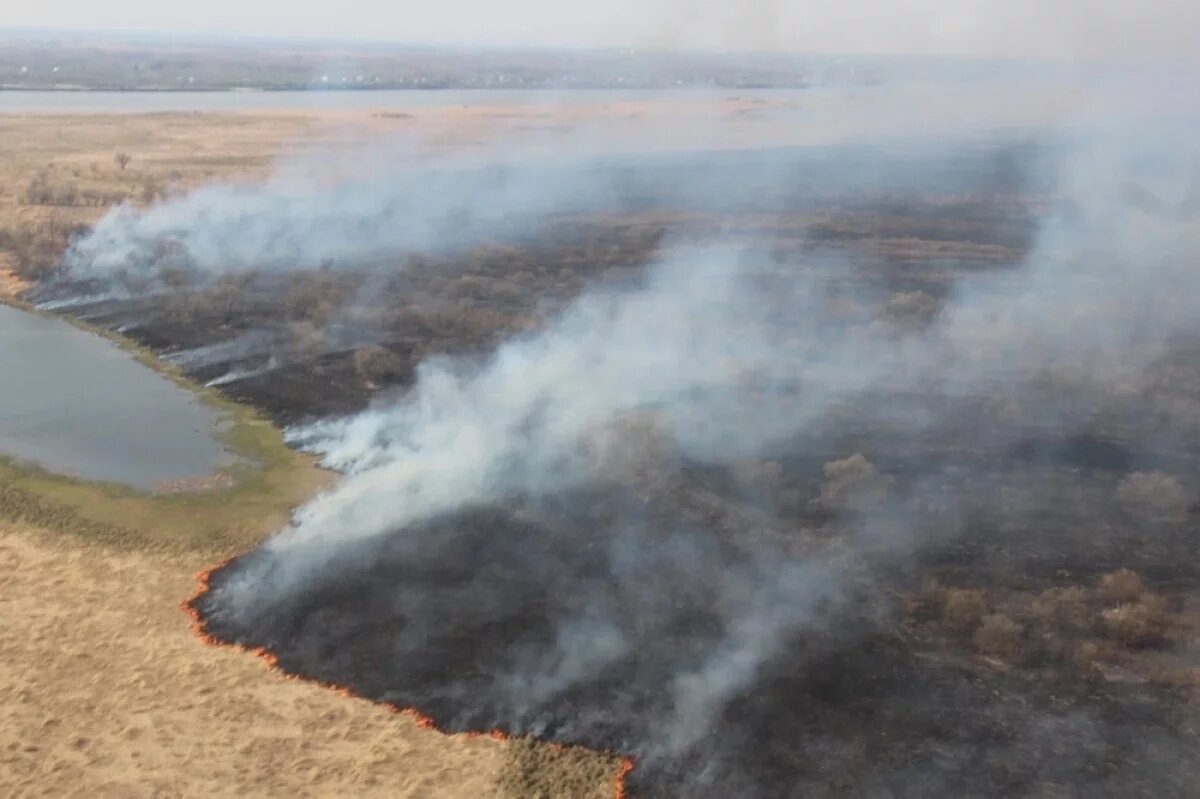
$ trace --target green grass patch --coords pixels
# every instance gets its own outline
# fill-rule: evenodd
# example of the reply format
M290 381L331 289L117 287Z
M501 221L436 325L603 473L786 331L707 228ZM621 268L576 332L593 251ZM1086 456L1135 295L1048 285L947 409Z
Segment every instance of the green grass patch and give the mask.
M288 449L279 430L251 408L230 401L214 389L202 387L189 380L180 369L156 358L153 353L124 337L68 318L40 312L19 301L9 303L24 310L60 318L91 334L103 335L149 368L159 372L218 411L220 418L217 436L236 462L218 473L227 478L221 487L151 495L120 484L89 481L53 473L37 466L0 456L0 520L22 523L77 536L112 547L174 551L189 550L234 554L252 547L288 521L291 510L332 482L332 474L317 467L311 457Z

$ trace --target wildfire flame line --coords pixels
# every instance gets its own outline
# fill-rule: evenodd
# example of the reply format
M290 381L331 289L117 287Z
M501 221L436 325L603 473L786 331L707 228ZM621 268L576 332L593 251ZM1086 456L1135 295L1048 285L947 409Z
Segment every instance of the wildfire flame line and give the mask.
M230 559L197 573L198 588L194 594L182 602L180 607L190 619L193 632L205 644L251 654L265 663L269 669L289 679L314 684L348 698L367 699L356 694L350 688L325 681L307 678L288 672L281 667L275 654L264 647L252 648L240 644L224 641L211 634L198 608L199 602L211 589L212 576L230 563ZM502 730L474 731L459 733L450 733L439 728L434 720L416 708L399 706L391 703L368 700L383 706L392 712L412 718L419 728L435 731L446 736L462 736L470 739L488 737L497 740L509 740L513 737ZM619 756L619 764L614 786L614 799L629 799L626 786L627 777L635 767L634 758L627 756ZM559 752L567 749L564 745L552 742L545 742Z

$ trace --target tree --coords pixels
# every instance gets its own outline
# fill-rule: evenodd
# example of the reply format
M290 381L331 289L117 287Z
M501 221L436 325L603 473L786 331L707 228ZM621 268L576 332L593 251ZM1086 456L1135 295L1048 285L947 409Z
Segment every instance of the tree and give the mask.
M124 152L117 152L114 156L114 161L121 171L125 169L131 159L130 155Z

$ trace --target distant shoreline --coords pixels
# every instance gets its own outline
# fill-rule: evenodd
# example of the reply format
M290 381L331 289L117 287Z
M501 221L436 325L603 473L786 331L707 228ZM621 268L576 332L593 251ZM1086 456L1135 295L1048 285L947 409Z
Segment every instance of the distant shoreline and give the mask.
M284 92L326 94L396 92L400 91L427 92L447 91L484 93L591 91L677 91L682 92L804 90L813 88L812 83L793 83L768 85L752 84L741 85L703 84L675 85L640 84L602 84L571 86L548 85L544 86L402 85L314 86L214 87L124 87L59 85L43 86L0 84L0 92L50 93L162 93L184 94L243 93L280 93ZM871 85L864 82L859 88Z

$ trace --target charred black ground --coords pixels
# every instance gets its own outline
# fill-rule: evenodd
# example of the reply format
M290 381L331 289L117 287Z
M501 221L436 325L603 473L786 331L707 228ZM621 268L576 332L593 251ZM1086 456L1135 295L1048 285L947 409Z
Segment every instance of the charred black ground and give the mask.
M639 758L629 786L637 797L1195 796L1200 779L1195 635L1200 587L1199 445L1187 413L1200 398L1199 331L1165 343L1131 390L1101 401L1067 369L948 398L932 387L867 397L835 410L804 438L782 441L753 461L717 465L635 451L634 466L553 497L516 495L340 547L300 589L231 614L227 600L240 579L272 575L278 553L264 547L218 570L196 608L216 638L271 650L284 670L425 713L449 730L494 729L609 749ZM360 410L374 398L410 389L419 361L446 354L483 358L506 338L541 327L588 285L636 283L665 244L711 233L768 247L779 269L813 269L832 304L845 297L844 326L880 322L899 335L929 325L966 276L1018 269L1046 213L1071 214L1041 179L1042 148L992 142L919 156L878 150L800 155L717 154L625 167L613 205L549 220L544 230L432 256L394 255L403 270L358 264L202 280L184 270L162 271L165 289L141 298L77 306L81 316L120 329L285 424ZM771 641L762 660L705 672L707 659L731 639L760 635ZM699 168L722 190L691 199L660 188ZM742 613L739 585L772 586L765 606ZM1152 215L1163 209L1136 189L1125 199ZM770 619L781 608L787 622L738 629L740 618ZM692 692L680 687L679 676L700 674L707 682ZM44 287L46 297L79 293L79 286ZM718 698L691 708L692 695ZM838 163L837 181L821 164Z
M1112 679L1076 657L1079 644L1105 635L1056 617L1034 621L1022 597L1052 597L1065 586L1091 584L1115 567L1141 566L1177 596L1197 588L1195 520L1142 526L1140 533L1099 542L1109 524L1141 523L1101 496L1114 474L1016 462L1008 473L972 474L969 485L941 470L930 478L967 504L969 523L926 515L940 542L912 563L888 557L886 544L861 544L860 556L837 566L847 582L835 593L821 597L832 542L850 534L835 517L790 517L780 529L754 526L753 510L704 487L705 477L686 473L650 491L611 487L542 502L522 501L464 512L396 533L339 561L285 604L236 618L220 612L223 587L265 554L252 552L218 571L198 608L217 639L271 650L285 671L351 688L357 694L422 712L450 731L494 729L633 754L640 761L628 784L637 797L813 796L1189 796L1199 777L1195 710L1177 688L1140 679ZM812 621L790 629L750 682L695 729L677 729L674 677L697 668L727 634L726 614L704 569L745 570L752 580L770 580L777 563L809 563L815 602ZM952 616L922 581L936 574L948 585L984 586L988 600L1028 626L999 658L980 657L978 647L963 646ZM559 692L547 687L567 665L556 635L573 623L594 642L608 634L600 619L618 619L619 635L633 643L604 667ZM1020 508L998 507L988 493L1023 493ZM1102 597L1081 598L1085 613L1105 607ZM917 512L903 501L896 512Z

